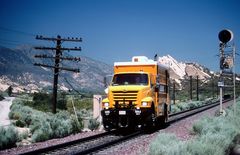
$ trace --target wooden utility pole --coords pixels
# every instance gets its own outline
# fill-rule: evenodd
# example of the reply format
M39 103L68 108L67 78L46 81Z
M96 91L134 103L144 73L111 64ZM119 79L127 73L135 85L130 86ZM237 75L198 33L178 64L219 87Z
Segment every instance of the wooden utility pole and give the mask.
M215 91L214 93L215 90L214 82L213 78L214 80L213 76L213 74L211 78L212 80L212 98L216 97L215 96Z
M175 87L176 83L174 79L173 81L173 103L176 104L175 93L176 85Z
M190 100L192 100L192 76L190 76Z
M81 42L83 40L80 38L60 38L62 37L58 35L57 38L49 38L37 35L35 39L42 40L52 41L56 42L56 46L55 48L51 47L35 47L35 49L42 50L55 50L55 54L54 56L44 55L35 55L35 58L46 58L53 59L55 60L55 64L53 66L51 65L35 63L34 65L36 66L40 66L44 67L53 68L54 70L53 90L52 105L52 112L55 113L56 113L57 95L57 91L58 81L59 71L62 70L70 71L75 72L80 72L79 69L68 68L60 66L60 62L63 60L76 61L80 61L80 58L74 57L62 57L62 52L66 50L68 51L72 50L77 51L81 51L81 50L80 46L78 49L77 47L73 48L62 48L61 46L62 42L67 41L77 42Z
M199 76L197 76L197 91L196 89L197 97L197 101L199 101Z

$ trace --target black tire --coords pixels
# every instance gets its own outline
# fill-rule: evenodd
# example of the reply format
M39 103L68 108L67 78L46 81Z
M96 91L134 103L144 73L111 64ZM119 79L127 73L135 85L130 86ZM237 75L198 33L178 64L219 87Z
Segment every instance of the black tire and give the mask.
M161 126L165 126L168 119L168 108L166 103L164 103L163 108L163 113L164 115L160 117L160 118L159 121L160 119L160 124Z
M156 119L155 111L154 106L154 105L152 102L151 110L149 115L146 120L146 125L144 129L145 131L149 132L150 130L150 132L154 130L157 124Z

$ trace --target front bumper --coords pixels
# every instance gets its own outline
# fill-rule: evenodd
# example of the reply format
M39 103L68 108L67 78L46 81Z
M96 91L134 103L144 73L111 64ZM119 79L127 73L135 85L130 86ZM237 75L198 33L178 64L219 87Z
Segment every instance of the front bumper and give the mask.
M151 117L151 110L147 108L142 108L144 109L105 109L101 111L102 118L104 127L106 129L110 129L127 128L132 128L141 127L149 118L150 115Z

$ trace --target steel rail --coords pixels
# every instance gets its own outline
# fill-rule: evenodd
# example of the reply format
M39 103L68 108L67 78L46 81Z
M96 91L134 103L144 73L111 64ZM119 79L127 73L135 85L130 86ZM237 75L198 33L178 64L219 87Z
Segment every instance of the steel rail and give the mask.
M115 145L119 143L121 143L125 141L136 137L140 135L141 135L142 131L138 131L136 132L135 132L131 134L120 138L107 143L106 143L96 146L95 147L84 150L85 151L74 152L74 154L79 154L83 155L93 153L105 148L111 146Z
M83 138L74 140L68 142L55 145L42 148L36 150L32 150L27 152L21 153L18 155L27 155L38 154L51 151L53 150L57 150L56 149L65 147L76 144L76 143L80 143L92 140L98 138L108 135L115 133L116 132L115 130L113 131L106 132L99 134Z

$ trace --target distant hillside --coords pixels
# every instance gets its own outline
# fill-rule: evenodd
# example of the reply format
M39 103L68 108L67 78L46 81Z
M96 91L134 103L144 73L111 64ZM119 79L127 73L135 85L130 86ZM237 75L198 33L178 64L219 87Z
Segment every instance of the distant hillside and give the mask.
M29 46L23 46L17 49L11 49L3 47L0 47L0 91L6 90L9 86L13 87L15 92L20 91L28 91L32 92L42 90L46 90L50 91L52 89L53 77L53 73L52 69L42 67L38 67L33 65L35 63L42 63L52 65L54 60L48 59L42 59L34 58L34 54L46 54L50 55L54 53L51 51L46 51L36 50ZM104 63L87 57L81 56L81 61L77 63L69 61L64 61L61 65L65 67L76 68L80 68L80 73L76 73L64 71L60 71L59 82L59 88L66 91L72 89L69 83L77 90L103 93L104 87L104 76L108 75L113 74L113 67ZM170 77L176 81L179 85L181 87L182 82L191 76L195 79L197 75L201 81L208 81L211 75L209 69L196 63L187 63L179 62L175 59L169 55L165 56L159 57L158 61L163 64L169 67L170 71ZM63 56L70 56L66 51ZM130 61L131 59L130 57L129 60L122 60L125 61Z
M50 59L40 59L34 58L34 54L46 54L50 55L54 53L51 51L46 51L36 50L29 46L24 46L17 49L11 49L3 47L0 47L0 89L1 91L5 90L8 86L12 85L15 91L38 91L42 89L52 89L53 75L53 71L49 68L39 67L32 65L36 62L52 65L53 61ZM93 92L102 92L104 89L103 78L107 75L112 74L112 66L106 64L92 59L87 57L81 56L81 61L79 62L63 61L62 65L66 67L75 68L79 68L81 73L76 73L64 71L60 71L59 82L59 88L64 90L72 89L68 83L70 83L75 89ZM66 51L63 56L70 56Z

